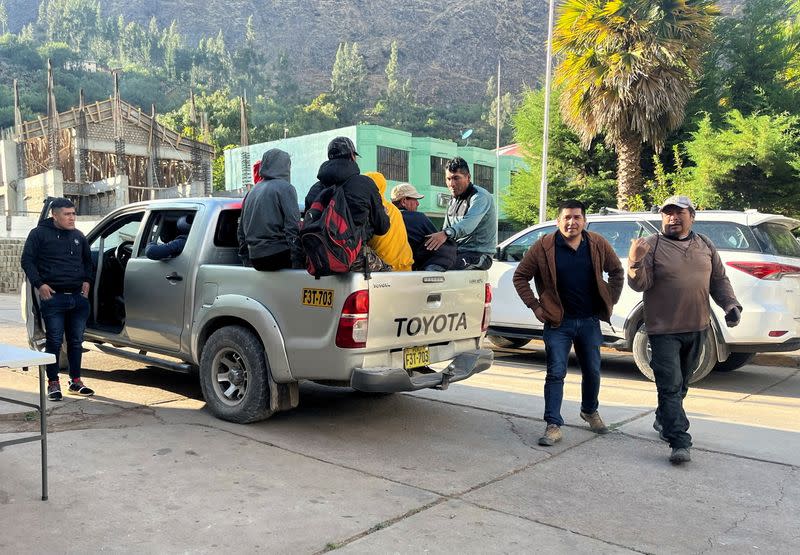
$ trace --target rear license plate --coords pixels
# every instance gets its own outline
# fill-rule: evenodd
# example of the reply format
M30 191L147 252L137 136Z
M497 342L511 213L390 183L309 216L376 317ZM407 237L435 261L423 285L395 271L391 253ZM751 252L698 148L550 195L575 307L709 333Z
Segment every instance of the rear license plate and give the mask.
M403 351L404 361L404 368L407 370L427 366L430 362L430 355L428 346L420 346L416 347L405 348Z
M322 289L304 288L302 291L302 304L307 306L328 308L332 306L333 302L334 290Z

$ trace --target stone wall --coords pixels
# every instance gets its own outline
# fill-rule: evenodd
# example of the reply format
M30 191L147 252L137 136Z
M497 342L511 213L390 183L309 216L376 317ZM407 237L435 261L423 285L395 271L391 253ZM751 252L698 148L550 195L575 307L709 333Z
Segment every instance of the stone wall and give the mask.
M20 239L0 238L0 293L18 293L25 276L20 265L20 258L24 244L24 239Z

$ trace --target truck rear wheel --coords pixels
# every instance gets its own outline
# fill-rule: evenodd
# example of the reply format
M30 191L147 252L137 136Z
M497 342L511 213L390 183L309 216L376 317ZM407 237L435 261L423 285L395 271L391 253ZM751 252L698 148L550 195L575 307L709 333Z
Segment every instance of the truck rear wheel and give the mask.
M641 323L634 337L632 348L634 360L640 372L652 381L655 381L653 371L650 365L652 354L644 323ZM697 383L708 375L712 370L717 362L716 353L716 346L713 332L710 328L707 334L705 343L702 348L698 365L689 381L692 383Z
M532 339L526 338L507 337L495 335L487 335L487 338L496 346L502 348L519 348L529 343Z
M239 423L248 423L262 420L271 416L269 397L268 361L262 343L253 332L243 326L226 326L213 333L203 348L201 358L199 375L202 392L208 407L215 416L223 420Z

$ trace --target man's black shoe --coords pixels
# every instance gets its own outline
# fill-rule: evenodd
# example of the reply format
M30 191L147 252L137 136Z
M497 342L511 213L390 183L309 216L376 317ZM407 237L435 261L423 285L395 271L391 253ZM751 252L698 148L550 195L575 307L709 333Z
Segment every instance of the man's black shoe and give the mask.
M51 401L61 401L63 396L60 388L60 384L59 380L48 381L48 399Z
M80 378L74 380L70 380L68 389L69 393L77 395L86 396L92 396L95 392L90 388L84 385Z

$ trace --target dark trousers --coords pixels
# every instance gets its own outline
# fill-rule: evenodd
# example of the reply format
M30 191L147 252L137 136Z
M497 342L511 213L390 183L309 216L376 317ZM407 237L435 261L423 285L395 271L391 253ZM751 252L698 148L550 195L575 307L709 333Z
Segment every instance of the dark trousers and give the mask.
M260 271L275 271L283 269L292 269L292 261L290 251L286 250L269 256L258 258L253 258L251 261L254 268Z
M652 352L650 365L654 373L658 395L658 407L656 411L656 418L662 426L662 433L672 448L687 448L692 446L691 436L688 432L689 422L683 407L683 401L688 391L689 381L698 362L708 329L702 331L673 334L648 335Z
M566 375L570 350L574 344L582 375L581 390L582 394L581 411L590 414L597 411L599 404L598 398L600 385L600 368L601 364L600 347L602 339L598 317L587 318L565 318L558 328L545 323L543 335L546 350L547 368L544 390L545 406L544 420L549 424L563 426L564 422L560 412L563 399L564 379Z
M82 347L83 337L90 308L89 300L77 292L72 294L64 293L56 293L48 300L40 300L40 308L45 327L46 341L45 351L55 355L58 360L65 334L66 337L70 379L80 378L81 374ZM58 380L59 366L57 362L47 366L47 372L48 380Z

